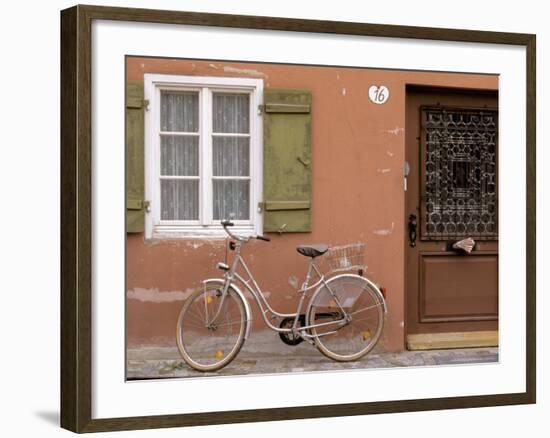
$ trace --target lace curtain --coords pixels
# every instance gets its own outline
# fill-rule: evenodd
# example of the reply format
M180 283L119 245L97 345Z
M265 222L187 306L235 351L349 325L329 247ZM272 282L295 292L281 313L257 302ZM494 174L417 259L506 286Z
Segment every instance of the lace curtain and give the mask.
M248 94L223 93L213 92L212 97L212 131L201 135L210 135L211 141L202 143L211 145L211 163L205 163L210 169L212 177L209 181L203 180L203 185L211 184L212 199L208 201L200 190L200 123L199 92L185 92L163 91L161 95L161 137L160 142L161 220L199 220L200 202L211 202L213 220L218 221L223 219L248 220L250 209L250 106Z

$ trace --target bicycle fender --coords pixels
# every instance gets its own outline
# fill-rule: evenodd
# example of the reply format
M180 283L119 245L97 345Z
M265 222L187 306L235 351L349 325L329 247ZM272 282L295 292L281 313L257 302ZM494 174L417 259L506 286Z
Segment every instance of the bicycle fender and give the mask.
M342 274L332 277L331 277L326 280L327 282L332 279L341 276L345 276L354 277L362 280L366 280L367 282L376 292L383 304L384 314L387 314L387 308L386 301L383 295L378 287L372 281L365 277L356 274L346 273L347 274ZM314 297L319 293L324 286L322 283L315 291L310 300L310 303L313 302ZM308 308L309 311L309 305Z
M231 283L230 287L234 292L238 294L244 304L246 317L246 323L247 321L244 337L245 340L248 339L250 333L251 327L252 315L248 301L245 297L242 291L235 285ZM216 284L222 287L225 283L225 279L215 278L211 278L202 281L203 286L210 284Z
M377 285L367 278L353 274L349 274L347 275L352 275L365 279L375 290L382 302L384 307L384 313L387 314L387 308L386 301L382 293Z

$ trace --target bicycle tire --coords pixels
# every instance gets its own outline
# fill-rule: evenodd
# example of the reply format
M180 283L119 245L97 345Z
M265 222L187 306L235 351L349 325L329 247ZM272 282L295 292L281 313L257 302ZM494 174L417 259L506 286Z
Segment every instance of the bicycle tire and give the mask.
M240 295L234 289L229 288L222 303L222 284L209 284L196 291L186 300L178 316L176 337L178 349L185 362L194 369L203 372L219 370L229 364L239 352L244 342L248 323L245 304ZM223 306L216 320L209 323L208 318L215 316L220 305Z
M352 274L343 274L330 279L314 293L308 306L307 314L308 326L312 326L310 332L319 351L328 357L336 361L345 362L359 360L371 351L377 343L382 333L384 322L385 305L383 297L374 285L363 277ZM351 316L351 321L346 323L342 309ZM322 323L332 323L325 326L314 326Z

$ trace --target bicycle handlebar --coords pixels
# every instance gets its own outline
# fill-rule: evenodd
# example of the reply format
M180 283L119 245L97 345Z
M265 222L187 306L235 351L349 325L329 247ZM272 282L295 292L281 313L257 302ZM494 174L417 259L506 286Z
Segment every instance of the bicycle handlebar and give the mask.
M255 237L256 239L265 241L269 242L271 239L265 236L261 235L252 236L247 238L248 237L243 237L234 235L233 233L228 230L228 227L230 227L234 226L234 223L228 220L222 220L221 224L228 235L232 238L239 241L243 242L247 242L251 237Z

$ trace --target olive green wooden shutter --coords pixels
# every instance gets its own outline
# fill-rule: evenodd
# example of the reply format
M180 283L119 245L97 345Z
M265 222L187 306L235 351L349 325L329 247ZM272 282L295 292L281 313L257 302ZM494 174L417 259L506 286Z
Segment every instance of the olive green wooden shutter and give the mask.
M144 232L145 209L146 205L144 199L144 97L144 86L143 82L133 81L128 81L126 88L126 232L131 233Z
M264 201L263 205L264 215L264 232L311 232L311 93L306 90L282 89L266 89L264 96Z

